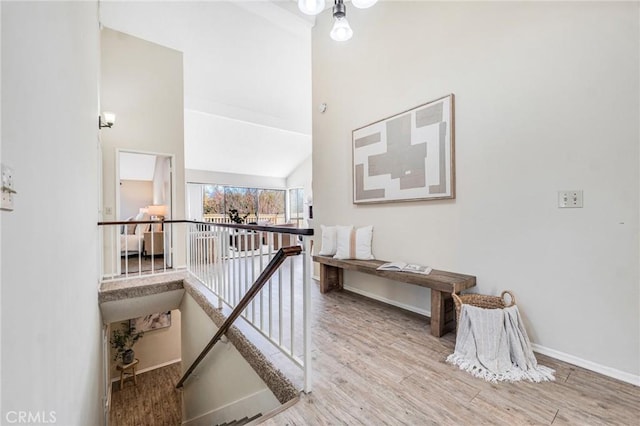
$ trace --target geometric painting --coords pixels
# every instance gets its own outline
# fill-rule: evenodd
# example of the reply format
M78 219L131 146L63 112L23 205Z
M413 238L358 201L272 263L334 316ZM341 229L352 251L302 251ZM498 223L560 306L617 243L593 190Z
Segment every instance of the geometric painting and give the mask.
M454 145L454 95L450 94L444 97L366 126L352 131L353 155L353 203L375 203L397 201L451 199L455 197Z

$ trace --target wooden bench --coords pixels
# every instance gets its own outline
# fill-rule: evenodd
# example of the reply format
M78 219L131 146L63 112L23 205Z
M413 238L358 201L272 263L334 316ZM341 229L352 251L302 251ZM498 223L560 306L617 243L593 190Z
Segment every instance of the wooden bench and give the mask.
M455 310L451 294L476 286L476 277L468 275L436 270L427 275L403 272L377 270L377 267L388 262L377 260L339 260L332 257L315 255L312 259L320 264L320 289L322 294L335 289L343 289L343 270L352 270L382 277L392 280L430 288L431 292L431 334L438 337L455 328Z

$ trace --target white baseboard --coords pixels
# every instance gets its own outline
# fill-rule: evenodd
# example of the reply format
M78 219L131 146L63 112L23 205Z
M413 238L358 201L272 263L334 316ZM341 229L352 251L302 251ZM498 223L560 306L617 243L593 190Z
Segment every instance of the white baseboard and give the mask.
M430 310L423 309L410 305L404 304L394 300L386 298L377 294L371 293L360 289L345 285L344 289L363 296L394 306L401 308L408 311L431 317L431 313Z
M533 343L532 342L532 347L535 352L572 364L603 375L629 383L640 387L640 375L636 375L619 370L606 366L565 353Z
M171 365L175 363L181 362L181 359L175 359L170 361L156 365L139 370L136 370L136 375L141 374L146 372L164 367ZM120 379L121 378L117 377L111 379L111 383L116 382L120 380Z
M320 277L316 275L311 275L311 278L314 280L319 282L320 281Z
M565 353L533 343L531 344L534 351L551 357L604 375L616 379L638 386L640 386L640 375L636 375L612 368ZM413 312L431 317L431 312L414 306L404 304L360 289L345 285L344 288L347 290L375 300Z

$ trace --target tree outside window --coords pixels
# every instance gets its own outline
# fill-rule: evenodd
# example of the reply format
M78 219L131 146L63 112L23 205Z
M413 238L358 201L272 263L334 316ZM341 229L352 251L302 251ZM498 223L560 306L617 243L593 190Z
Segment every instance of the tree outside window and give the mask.
M241 218L247 215L246 221L250 223L265 220L274 224L283 223L285 219L285 190L234 187L219 185L204 185L204 210L205 220L215 222L228 222L228 214L231 209L237 209Z

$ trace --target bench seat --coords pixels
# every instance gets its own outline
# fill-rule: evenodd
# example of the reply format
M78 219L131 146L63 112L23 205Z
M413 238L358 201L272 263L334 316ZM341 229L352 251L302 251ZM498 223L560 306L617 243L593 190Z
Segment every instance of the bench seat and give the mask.
M440 337L448 331L455 329L455 313L451 293L458 293L463 290L476 286L476 277L447 271L433 270L427 275L405 272L376 270L379 266L388 262L377 260L342 260L327 256L315 255L312 259L320 264L320 287L321 293L343 288L343 270L350 270L378 276L391 280L402 282L431 289L431 331L434 336Z

